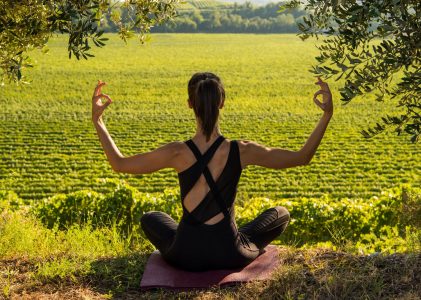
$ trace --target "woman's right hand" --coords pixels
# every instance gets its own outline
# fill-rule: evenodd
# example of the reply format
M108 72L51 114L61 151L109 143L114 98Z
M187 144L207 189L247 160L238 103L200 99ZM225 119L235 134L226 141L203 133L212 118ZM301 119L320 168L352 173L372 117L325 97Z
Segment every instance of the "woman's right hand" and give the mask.
M331 92L327 83L322 81L322 80L319 76L318 78L317 76L318 80L315 84L320 86L320 90L315 93L313 99L316 105L318 105L324 112L329 114L333 114L333 105L332 96ZM322 101L324 102L320 102L317 98L318 94L319 95L322 94Z
M110 105L112 101L110 97L106 94L102 94L101 89L106 83L99 80L92 97L92 120L94 123L98 123L105 109ZM103 98L107 99L107 102L103 103L102 103L101 99Z

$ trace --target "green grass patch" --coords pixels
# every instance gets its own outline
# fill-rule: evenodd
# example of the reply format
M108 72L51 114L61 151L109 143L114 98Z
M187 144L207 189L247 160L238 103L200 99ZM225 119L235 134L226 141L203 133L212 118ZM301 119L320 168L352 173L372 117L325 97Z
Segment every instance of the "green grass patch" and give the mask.
M254 140L267 146L298 150L303 145L320 117L321 111L312 103L312 96L316 89L313 76L308 72L317 53L315 40L301 41L296 35L206 34L155 34L150 43L142 46L134 40L126 46L116 35L109 35L110 40L105 49L93 49L96 57L87 61L68 60L67 39L61 36L51 39L49 55L32 53L38 67L29 71L33 84L21 88L13 85L2 87L0 98L0 189L12 190L22 199L40 199L60 193L67 193L88 189L103 193L110 192L110 187L97 180L102 177L124 179L141 192L161 192L168 188L178 188L178 180L175 172L168 169L152 174L134 176L114 173L108 163L99 142L90 117L91 95L97 80L102 79L110 85L104 90L114 101L105 114L106 125L124 156L151 150L174 140L185 141L193 135L195 128L194 114L187 106L187 82L194 72L206 70L216 72L225 84L227 96L226 104L221 113L221 131L228 139ZM246 167L240 180L238 198L258 197L299 199L303 197L318 198L327 193L334 198L369 198L385 189L404 183L420 187L421 152L419 146L411 144L406 137L388 133L367 141L358 131L370 125L388 110L396 110L391 102L378 103L370 96L354 100L349 105L341 106L339 99L340 82L329 81L334 95L335 113L319 149L309 166L282 170L274 170L257 167Z
M115 235L112 229L94 229L90 226L75 226L65 232L46 228L38 221L23 211L13 212L4 211L1 216L0 227L0 244L11 243L9 249L2 246L0 254L0 290L3 298L42 298L57 297L61 299L76 298L103 299L125 299L129 298L144 299L303 299L311 298L326 299L353 299L357 298L380 299L398 298L415 299L421 294L419 283L421 260L420 252L387 254L365 255L355 254L324 247L305 249L299 249L289 246L281 246L280 251L281 264L271 279L263 282L254 282L224 289L214 288L177 293L160 290L144 293L140 293L139 286L147 258L153 249L147 241L136 240L128 243ZM20 224L23 225L19 231L14 231ZM10 247L16 247L19 251L12 251Z

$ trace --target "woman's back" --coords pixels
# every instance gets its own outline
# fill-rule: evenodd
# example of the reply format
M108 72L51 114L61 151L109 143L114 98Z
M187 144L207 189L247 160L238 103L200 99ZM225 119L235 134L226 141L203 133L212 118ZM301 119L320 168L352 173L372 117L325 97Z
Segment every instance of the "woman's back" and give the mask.
M260 250L254 245L248 241L246 236L239 232L234 217L234 204L237 187L241 172L241 165L237 141L226 141L223 136L219 136L211 143L210 147L202 152L191 139L185 143L196 160L189 167L178 174L180 182L181 198L183 209L183 215L172 244L162 254L166 260L185 269L194 270L203 270L215 268L232 268L244 266L260 254ZM222 148L217 158L215 156L225 140L228 152Z
M187 149L187 156L194 159L189 159L189 167L178 173L184 217L192 222L203 223L210 225L215 224L222 220L224 216L222 205L231 212L231 208L234 202L238 183L241 173L241 165L237 141L227 141L223 136L219 136L211 142L207 149L200 149L192 139L185 142Z

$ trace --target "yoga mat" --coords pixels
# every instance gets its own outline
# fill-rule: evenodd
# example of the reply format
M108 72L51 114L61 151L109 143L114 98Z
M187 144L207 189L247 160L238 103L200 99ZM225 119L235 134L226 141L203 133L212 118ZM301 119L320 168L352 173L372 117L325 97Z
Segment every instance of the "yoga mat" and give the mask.
M156 288L162 288L180 290L187 290L195 288L206 288L217 285L220 286L232 285L240 283L247 282L254 280L262 280L269 279L272 273L279 264L278 246L273 245L269 245L265 248L265 252L259 256L252 262L248 265L242 268L234 269L211 270L202 272L191 272L178 269L168 264L162 257L159 251L155 250L148 259L141 281L141 290L145 291Z

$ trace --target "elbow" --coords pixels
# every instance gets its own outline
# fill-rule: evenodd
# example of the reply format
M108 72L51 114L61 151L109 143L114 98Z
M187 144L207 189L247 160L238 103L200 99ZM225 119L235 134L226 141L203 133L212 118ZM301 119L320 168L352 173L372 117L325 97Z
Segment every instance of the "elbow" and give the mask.
M302 164L300 165L305 166L306 166L310 164L311 160L311 159L312 158L303 160Z
M112 165L112 170L117 173L121 173L122 171L120 167L116 165Z
M111 166L113 171L117 173L121 173L122 171L122 169L120 165L118 164L112 164Z
M299 158L301 158L300 161L300 165L304 166L309 165L311 161L313 156L309 154L304 154Z
M314 155L310 155L305 157L303 165L309 165L312 160L313 156Z
M124 171L122 162L122 158L118 158L120 159L114 161L110 163L113 171L117 173L123 173Z

